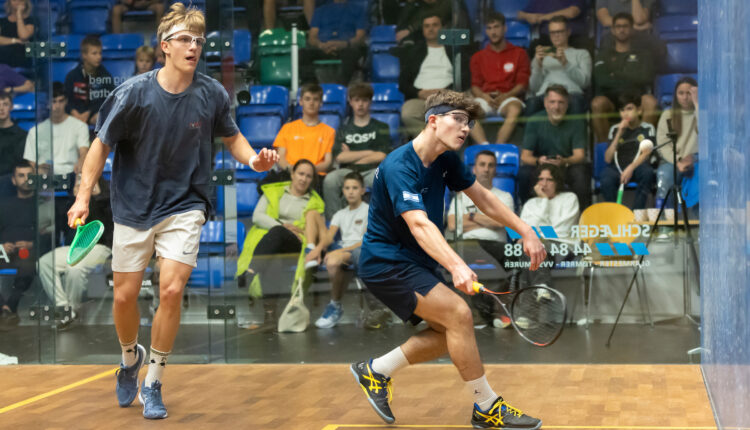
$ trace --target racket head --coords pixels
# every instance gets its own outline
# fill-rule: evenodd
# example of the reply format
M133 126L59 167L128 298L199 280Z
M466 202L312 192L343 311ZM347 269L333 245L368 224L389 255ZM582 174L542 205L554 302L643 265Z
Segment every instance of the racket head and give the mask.
M545 347L554 343L562 333L567 314L567 309L565 296L557 290L543 286L526 287L517 292L510 306L510 315L511 323L522 338L536 346Z
M104 231L104 226L102 222L97 219L77 228L76 234L70 247L67 257L67 263L72 266L78 263L90 252L100 239Z

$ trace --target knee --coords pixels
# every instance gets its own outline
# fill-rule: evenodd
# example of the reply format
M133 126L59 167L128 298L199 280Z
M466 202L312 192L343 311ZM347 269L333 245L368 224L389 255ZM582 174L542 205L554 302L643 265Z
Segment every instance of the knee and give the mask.
M603 112L607 112L612 110L612 105L610 101L607 97L603 96L597 96L592 100L591 105L592 111L598 113Z
M125 307L135 305L137 304L138 292L128 291L122 288L115 288L113 294L113 301L115 307Z
M183 286L175 283L171 283L173 284L160 285L160 289L159 293L160 299L160 303L169 306L177 306L181 303L183 290Z
M450 324L455 328L459 327L464 328L469 327L473 327L473 319L471 310L467 303L463 300L457 300L455 304L449 313L449 318Z
M508 119L512 120L517 118L520 116L522 109L522 105L518 102L513 101L505 109L505 114L503 115L508 121Z

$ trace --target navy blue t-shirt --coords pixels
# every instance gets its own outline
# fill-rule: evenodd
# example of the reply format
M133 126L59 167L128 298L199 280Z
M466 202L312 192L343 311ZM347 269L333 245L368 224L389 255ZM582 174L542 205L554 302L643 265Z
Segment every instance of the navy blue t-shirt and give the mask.
M156 80L158 69L131 78L115 89L105 101L100 110L96 130L98 137L115 151L111 183L111 202L114 222L142 230L150 228L170 216L196 209L207 211L209 204L209 181L212 163L211 149L214 136L229 137L236 135L239 131L231 114L228 94L218 81L196 72L191 85L180 94L167 93Z
M374 277L391 268L393 262L412 263L434 271L439 264L420 247L401 214L411 210L421 210L426 212L429 219L443 232L443 223L445 186L454 191L461 191L470 187L475 181L475 177L455 152L447 151L440 155L429 167L425 167L413 148L413 142L409 142L389 154L377 169L372 187L368 219L368 226L363 241L359 263L359 275L365 278Z

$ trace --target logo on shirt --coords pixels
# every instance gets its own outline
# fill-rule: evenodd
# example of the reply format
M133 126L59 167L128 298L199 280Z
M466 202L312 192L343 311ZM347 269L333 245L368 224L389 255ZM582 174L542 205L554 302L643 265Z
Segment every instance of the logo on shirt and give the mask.
M510 62L508 62L504 64L503 68L506 73L509 73L513 71L515 66L514 63Z
M365 221L361 219L357 219L356 221L355 219L355 225L360 225Z
M420 194L424 194L425 193L430 189L426 187L424 188L422 188L420 192Z
M443 171L442 176L444 178L446 177L447 173L447 171Z
M189 124L189 128L192 129L200 129L202 125L202 122L200 121L196 121L194 122L190 122Z
M404 190L402 194L404 202L405 201L412 201L418 203L420 202L419 195L405 191Z

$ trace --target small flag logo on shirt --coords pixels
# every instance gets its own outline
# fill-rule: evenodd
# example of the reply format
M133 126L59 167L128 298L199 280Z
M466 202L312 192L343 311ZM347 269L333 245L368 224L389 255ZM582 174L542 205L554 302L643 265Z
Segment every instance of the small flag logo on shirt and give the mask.
M403 197L404 201L412 201L418 203L420 202L419 195L405 191L403 191Z

